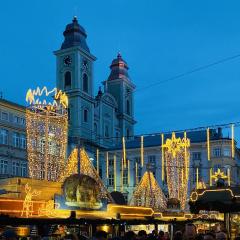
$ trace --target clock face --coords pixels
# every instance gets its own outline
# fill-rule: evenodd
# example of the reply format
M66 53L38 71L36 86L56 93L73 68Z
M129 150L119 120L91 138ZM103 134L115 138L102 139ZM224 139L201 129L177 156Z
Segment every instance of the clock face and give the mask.
M72 60L70 56L65 56L63 60L65 66L70 66L72 62Z

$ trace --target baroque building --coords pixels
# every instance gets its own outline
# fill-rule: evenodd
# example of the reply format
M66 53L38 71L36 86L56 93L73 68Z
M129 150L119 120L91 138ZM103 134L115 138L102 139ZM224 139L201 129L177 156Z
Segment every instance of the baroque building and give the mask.
M99 149L99 173L110 192L119 191L123 193L126 200L130 200L134 189L147 169L152 171L159 184L167 195L166 179L162 182L161 149L161 136L157 135L144 137L144 166L140 167L140 137L134 137L134 127L136 123L134 113L134 92L135 86L128 73L128 65L119 52L112 61L109 74L103 82L103 86L99 88L97 94L94 93L94 63L96 59L87 44L87 34L85 30L78 22L75 16L71 23L67 25L63 33L64 39L60 49L54 52L56 59L56 86L67 93L69 100L68 116L69 120L69 137L68 141L69 153L76 146L85 147L95 165L96 163L96 153ZM210 133L211 158L208 162L207 152L206 131L187 132L187 134L191 142L190 153L189 189L196 187L196 168L199 172L199 178L207 184L209 180L209 169L212 168L214 172L219 168L226 173L229 168L231 172L231 184L238 184L240 153L235 143L235 158L231 154L231 147L232 139L222 133L221 129L212 129ZM0 98L0 177L21 176L27 176L26 136L25 121L25 107ZM128 166L124 171L121 166L123 154L122 137L126 139L126 154ZM114 159L116 159L116 166L114 171Z

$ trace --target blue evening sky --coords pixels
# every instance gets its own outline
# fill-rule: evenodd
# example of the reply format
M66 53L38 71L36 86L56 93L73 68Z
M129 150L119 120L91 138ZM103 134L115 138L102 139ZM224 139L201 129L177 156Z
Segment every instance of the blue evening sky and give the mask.
M108 77L110 61L120 52L129 65L129 73L137 88L135 96L136 133L146 133L188 128L236 121L240 120L240 58L210 68L173 81L167 82L145 89L148 85L168 78L233 55L240 54L240 1L214 0L119 0L20 0L10 0L0 2L0 90L5 98L25 105L25 94L27 89L45 85L51 88L55 86L56 71L54 51L60 48L63 38L62 33L74 15L78 16L79 22L86 29L88 36L87 41L92 54L97 57L94 68L94 80L96 93L100 83Z

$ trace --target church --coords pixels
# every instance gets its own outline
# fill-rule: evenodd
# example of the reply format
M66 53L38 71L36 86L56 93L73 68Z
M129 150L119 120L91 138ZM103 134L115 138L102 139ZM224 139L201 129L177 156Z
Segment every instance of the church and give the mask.
M97 58L91 52L87 42L87 35L85 30L78 22L75 16L71 23L67 25L63 34L64 40L61 46L60 50L55 51L56 59L57 79L56 84L57 88L66 92L69 99L69 106L68 110L69 122L69 146L79 145L91 150L95 146L102 148L112 147L122 140L120 139L124 136L128 139L134 135L134 125L136 122L134 118L134 92L135 86L131 80L128 73L128 65L119 52L110 65L110 72L107 80L103 81L103 90L100 86L96 97L94 93L94 62Z

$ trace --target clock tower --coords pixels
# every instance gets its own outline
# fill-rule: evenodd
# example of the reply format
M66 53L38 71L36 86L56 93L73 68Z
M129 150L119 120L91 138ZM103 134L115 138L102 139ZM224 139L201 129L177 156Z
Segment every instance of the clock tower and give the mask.
M69 141L76 144L79 143L85 143L89 141L92 141L93 137L94 107L94 100L93 69L93 63L96 59L90 52L86 41L87 35L85 30L78 22L77 18L75 16L71 23L67 25L65 31L63 32L64 40L61 46L61 49L54 52L56 56L57 76L56 84L58 89L65 91L69 99L69 107L68 111L69 115Z

